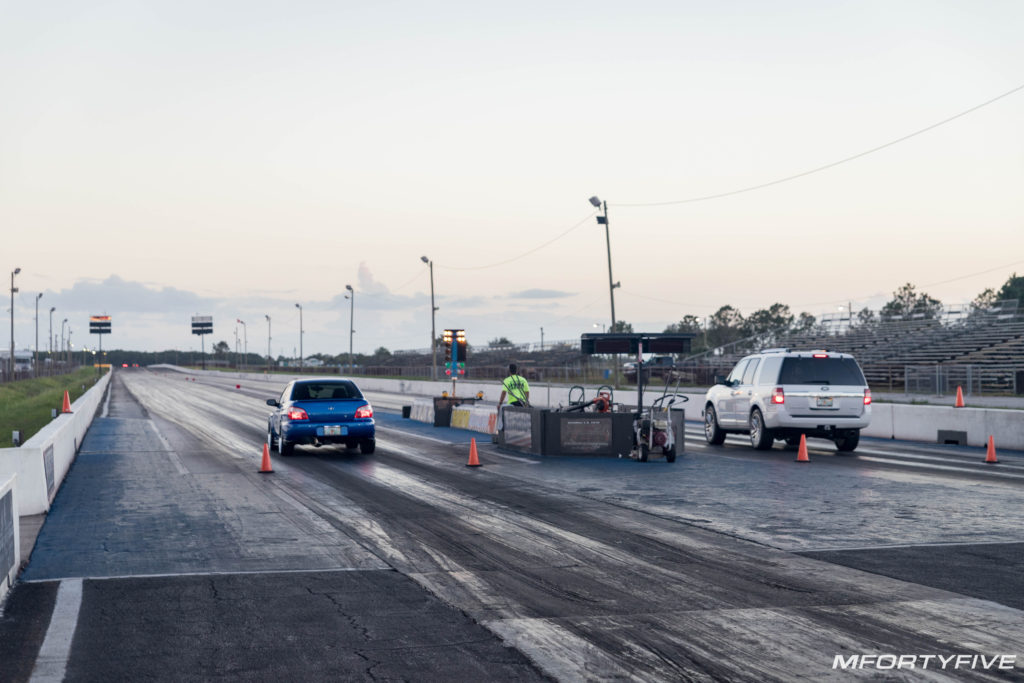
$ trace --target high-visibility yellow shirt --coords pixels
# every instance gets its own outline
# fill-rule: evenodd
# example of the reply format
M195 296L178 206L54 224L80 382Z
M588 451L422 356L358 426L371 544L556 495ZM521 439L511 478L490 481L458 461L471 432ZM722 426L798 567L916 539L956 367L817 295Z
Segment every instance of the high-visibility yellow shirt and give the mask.
M518 401L523 403L527 402L527 398L526 394L530 391L528 383L524 377L517 375L511 375L503 380L503 388L508 397L508 402Z

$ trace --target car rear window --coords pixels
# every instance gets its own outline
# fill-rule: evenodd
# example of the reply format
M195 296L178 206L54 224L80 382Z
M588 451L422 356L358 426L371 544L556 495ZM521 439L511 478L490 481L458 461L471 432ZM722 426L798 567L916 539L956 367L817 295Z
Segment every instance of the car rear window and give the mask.
M346 381L335 382L305 383L294 385L292 392L292 400L339 400L357 398L363 398L354 383Z
M780 384L862 385L866 384L863 374L855 360L851 358L838 358L834 357L824 358L790 357L783 360L778 382Z

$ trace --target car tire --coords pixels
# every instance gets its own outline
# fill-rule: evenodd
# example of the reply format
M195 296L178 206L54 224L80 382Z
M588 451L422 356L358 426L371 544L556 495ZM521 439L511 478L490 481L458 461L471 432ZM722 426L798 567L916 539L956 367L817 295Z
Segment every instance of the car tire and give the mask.
M641 462L648 462L649 458L649 447L645 444L641 443L639 449L639 453L638 460Z
M704 429L707 442L711 445L720 445L724 443L726 434L720 427L717 422L717 416L714 407L709 403L705 410L705 420Z
M674 463L676 460L676 448L674 444L671 448L667 448L663 449L666 461L669 463Z
M851 430L847 435L841 438L835 439L835 443L838 451L843 452L851 452L855 450L859 443L860 430Z
M768 450L772 448L774 438L770 430L764 426L764 419L760 409L755 407L751 412L749 420L751 446L757 450Z
M365 455L373 454L375 450L375 439L366 439L361 442L359 446L361 453Z
M289 442L282 436L278 436L277 439L278 449L278 453L283 457L291 456L294 452L294 444Z

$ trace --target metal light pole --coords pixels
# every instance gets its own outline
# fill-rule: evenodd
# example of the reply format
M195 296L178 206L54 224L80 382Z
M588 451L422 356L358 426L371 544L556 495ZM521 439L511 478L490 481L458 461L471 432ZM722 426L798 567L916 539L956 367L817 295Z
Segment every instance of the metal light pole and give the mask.
M271 318L268 314L264 314L268 325L268 350L267 371L269 372L271 369Z
M43 293L38 293L35 300L35 338L34 359L33 376L38 376L38 365L39 361L38 356L38 304L39 300L43 295Z
M344 296L350 300L350 337L349 360L349 375L353 375L353 338L354 330L353 326L354 322L354 291L350 284L346 284L346 289L350 293Z
M243 352L242 367L247 370L247 327L245 322L239 319L235 319L243 326Z
M9 370L9 379L13 380L15 363L14 360L15 351L14 332L14 294L19 291L14 285L14 276L20 273L20 266L11 272L11 279L10 294L11 298L10 333L10 347Z
M540 326L541 342L541 352L545 351L544 350L544 328Z
M299 309L300 317L300 348L299 352L300 370L300 375L303 371L304 362L303 341L303 331L302 307L298 302L294 305Z
M437 377L436 331L435 314L438 309L435 305L433 269L433 262L425 256L421 256L421 261L428 264L430 272L431 296L431 322L432 320L431 335L432 369L431 379L436 381Z
M611 332L616 332L616 322L614 300L614 289L620 287L621 283L613 282L609 227L607 207L606 201L602 202L597 196L593 196L588 200L594 207L602 209L603 215L597 217L597 223L605 226L608 264L611 313Z
M68 320L66 317L62 322L61 329L61 344L60 349L61 359L63 362L63 355L65 351L65 347L64 326L67 324Z
M49 314L49 338L48 342L49 356L52 363L53 348L54 346L53 327L53 318L52 314L56 311L55 307L51 307Z

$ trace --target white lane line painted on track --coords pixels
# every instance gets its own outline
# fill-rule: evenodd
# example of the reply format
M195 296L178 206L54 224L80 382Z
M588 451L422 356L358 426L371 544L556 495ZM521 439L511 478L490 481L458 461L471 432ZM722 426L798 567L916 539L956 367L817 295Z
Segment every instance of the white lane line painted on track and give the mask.
M106 396L103 409L101 416L103 418L107 418L109 414L109 410L111 397L112 393L112 386L108 380L108 384L106 388Z
M305 568L297 569L241 570L228 571L182 572L118 575L89 576L87 580L94 581L133 580L135 579L204 577L211 576L244 576L306 574L339 573L383 571L395 571L390 567L383 568L333 567L314 569ZM48 583L53 579L40 579L40 580L20 581L27 584ZM62 579L62 583L73 581L82 582L84 578L76 577ZM33 675L32 681L36 680Z
M157 437L168 453L168 457L177 470L182 475L186 475L190 473L181 460L180 457L159 429L154 421L151 418L148 422L154 431Z
M916 543L908 544L882 544L866 546L849 546L819 547L807 549L801 549L790 551L796 554L848 551L858 551L894 549L958 547L990 546L1001 545L1018 545L1024 542L1021 538L1016 540L994 541L985 541L981 542L975 541L949 542Z
M30 683L58 683L64 680L73 637L77 626L82 597L83 579L67 579L61 581L49 626L32 672Z
M991 469L985 469L981 466L972 468L964 466L950 466L927 463L908 462L867 456L858 456L857 461L877 462L902 467L928 469L946 471L968 474L980 474L989 475L1001 478L1024 479L1024 474L1016 474L995 468ZM991 463L986 465L982 460L981 465L992 467Z

